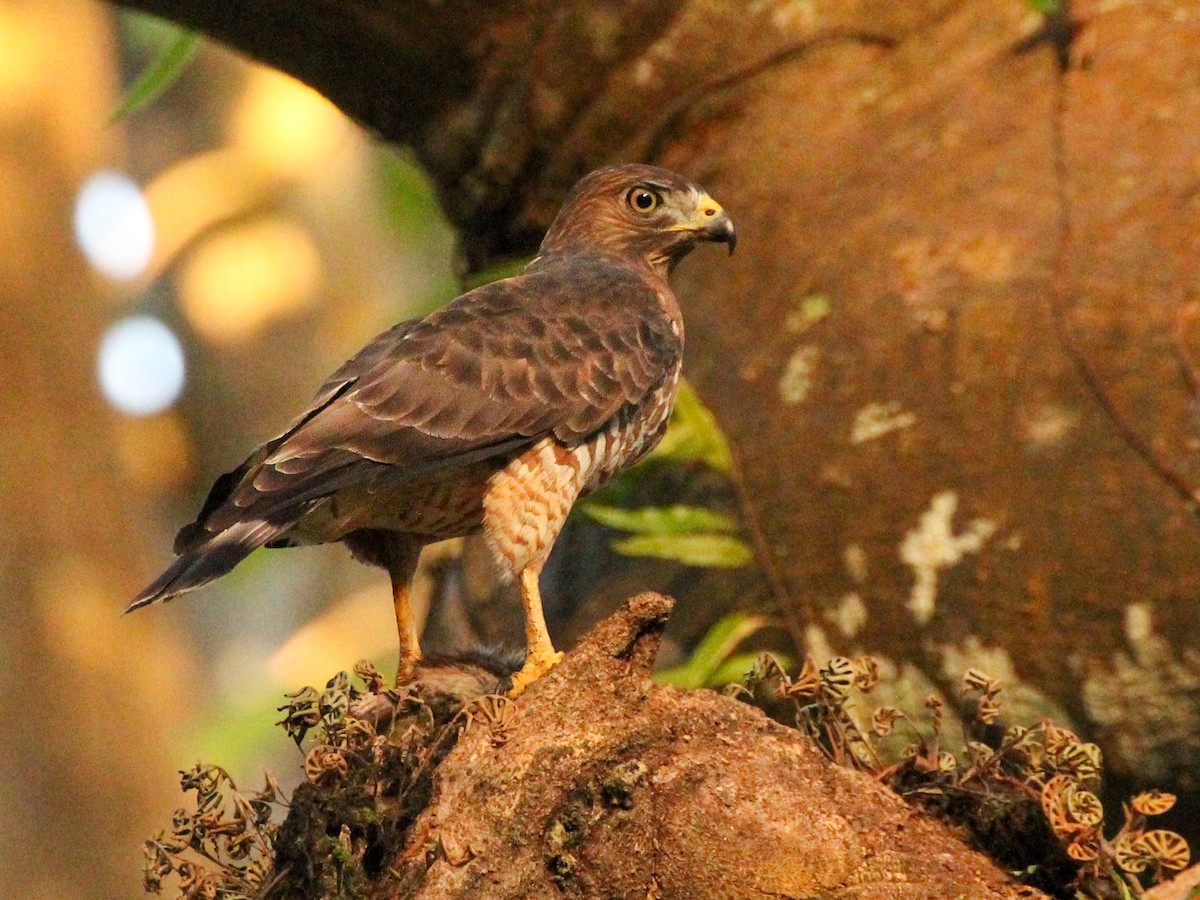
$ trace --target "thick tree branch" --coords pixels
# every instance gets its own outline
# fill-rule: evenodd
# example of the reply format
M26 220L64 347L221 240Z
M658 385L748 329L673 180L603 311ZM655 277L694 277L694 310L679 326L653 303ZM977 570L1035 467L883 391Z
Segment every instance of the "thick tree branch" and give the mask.
M871 651L902 668L915 660L935 680L965 654L987 648L1031 699L1026 718L1069 708L1079 731L1104 742L1111 773L1171 786L1171 773L1195 771L1199 752L1195 615L1200 534L1190 510L1196 428L1191 389L1180 389L1171 339L1179 308L1199 278L1195 240L1197 69L1200 25L1165 3L1111 4L1060 34L1018 0L847 0L839 3L574 0L512 3L265 0L135 0L129 4L188 24L307 81L382 136L409 144L431 174L473 267L530 250L573 179L596 164L637 155L685 172L705 184L736 218L744 242L732 265L698 254L677 273L689 331L688 373L736 445L761 555L778 563L772 582L794 632L843 652ZM1063 245L1061 191L1069 189L1071 241ZM801 315L810 296L825 300L819 323ZM1126 451L1131 444L1148 462L1177 461L1151 473ZM820 33L889 37L818 42ZM1049 294L1059 299L1055 310L1029 300ZM1125 427L1112 409L1137 411Z

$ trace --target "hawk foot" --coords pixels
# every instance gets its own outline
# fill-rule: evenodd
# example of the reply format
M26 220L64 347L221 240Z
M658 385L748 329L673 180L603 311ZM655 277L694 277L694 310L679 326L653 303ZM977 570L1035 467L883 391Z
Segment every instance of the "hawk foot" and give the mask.
M397 687L404 685L414 679L416 669L422 658L420 651L418 649L415 653L409 652L402 652L399 662L394 684Z
M510 698L515 698L521 695L528 686L546 673L563 658L563 653L554 651L550 648L535 648L530 650L529 654L522 668L512 676L510 689L506 695Z

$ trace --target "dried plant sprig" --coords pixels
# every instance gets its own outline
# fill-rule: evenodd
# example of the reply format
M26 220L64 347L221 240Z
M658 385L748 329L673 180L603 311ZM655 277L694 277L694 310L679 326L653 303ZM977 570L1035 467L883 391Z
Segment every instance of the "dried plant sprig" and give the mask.
M372 664L361 661L351 673L339 672L320 690L308 686L285 696L280 725L304 752L304 772L312 790L319 792L354 780L375 797L402 795L417 779L427 776L436 755L447 753L463 721L439 727L429 707L413 696L399 697L383 688L384 680ZM272 814L287 803L276 781L268 774L262 791L240 792L227 772L219 766L199 765L181 774L181 788L194 796L194 810L177 809L170 827L146 842L144 880L147 891L161 894L171 877L176 878L180 900L244 900L263 895L275 863L274 839L278 828ZM341 851L330 855L330 865L337 869L335 881L342 878L346 866L363 857L366 841L361 830L342 823L337 837ZM372 722L354 715L357 702L366 695L382 693L396 701L397 713L384 734Z
M170 831L164 831L145 842L144 888L149 892L162 893L165 879L173 874L178 877L180 897L185 899L238 900L251 897L259 891L273 858L273 841L278 825L272 821L274 808L287 804L278 784L270 774L266 775L263 790L250 792L240 792L230 775L219 766L198 764L190 770L181 771L181 789L195 793L195 811L179 808L174 814Z

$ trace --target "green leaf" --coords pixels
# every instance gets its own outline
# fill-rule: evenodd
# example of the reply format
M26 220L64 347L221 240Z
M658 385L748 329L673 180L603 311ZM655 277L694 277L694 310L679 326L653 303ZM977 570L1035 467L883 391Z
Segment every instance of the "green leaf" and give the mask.
M679 666L661 671L654 676L656 681L684 688L697 688L714 683L714 675L730 658L739 645L749 637L766 626L768 621L763 617L742 612L736 612L725 616L712 625L699 642L686 662ZM753 667L757 654L748 654L750 661L746 671Z
M128 115L146 107L177 81L193 57L201 42L201 35L197 32L178 28L171 40L161 49L156 57L142 72L130 86L109 118L109 124L113 124Z
M666 507L642 507L630 509L587 502L582 509L588 516L608 527L643 534L675 535L702 532L728 532L736 530L737 524L726 515L701 507L678 505Z
M744 652L733 655L725 661L713 672L709 676L704 686L722 688L730 684L742 683L753 670L763 654L759 652ZM784 669L791 669L795 663L791 657L785 654L773 652L774 657Z
M681 380L674 410L668 429L662 440L648 458L657 460L700 461L721 473L729 473L732 467L732 459L728 443L713 415L704 405L695 391L685 380Z
M739 567L749 564L753 558L753 553L746 543L728 534L692 533L671 535L655 534L640 534L612 542L613 550L624 555L651 557L676 561L689 565L706 567L729 568Z

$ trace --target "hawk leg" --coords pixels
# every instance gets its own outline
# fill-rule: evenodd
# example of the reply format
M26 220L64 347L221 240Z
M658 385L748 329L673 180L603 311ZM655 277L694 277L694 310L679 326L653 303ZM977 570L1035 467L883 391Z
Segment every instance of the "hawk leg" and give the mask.
M396 681L397 686L410 679L421 656L416 624L410 605L411 584L423 545L422 541L409 535L391 531L362 529L349 534L345 540L354 556L364 562L386 568L390 576L399 645L399 657Z
M411 581L411 570L408 575L389 569L391 575L393 599L399 643L398 669L394 683L398 685L410 679L421 658L421 650L410 603Z
M541 566L529 565L521 573L522 599L525 611L526 627L527 657L523 667L512 676L512 686L508 695L515 698L521 694L529 684L541 677L562 659L563 653L554 650L545 622L538 583Z

